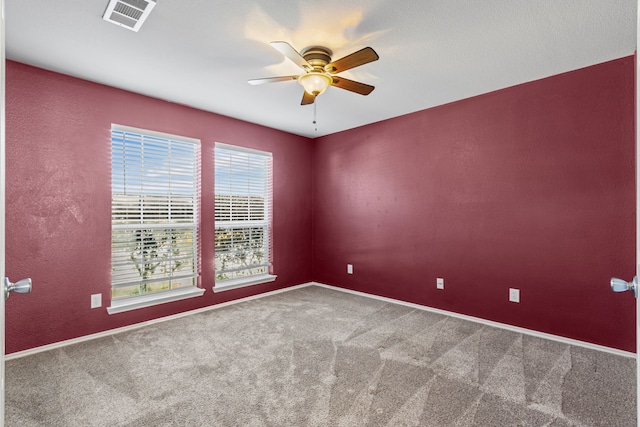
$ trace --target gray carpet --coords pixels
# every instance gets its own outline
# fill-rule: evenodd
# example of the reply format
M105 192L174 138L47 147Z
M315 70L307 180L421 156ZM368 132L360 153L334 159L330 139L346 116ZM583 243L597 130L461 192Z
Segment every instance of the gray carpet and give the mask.
M635 360L515 333L441 315L318 287L307 287L202 313L6 362L6 426L452 426L635 426Z

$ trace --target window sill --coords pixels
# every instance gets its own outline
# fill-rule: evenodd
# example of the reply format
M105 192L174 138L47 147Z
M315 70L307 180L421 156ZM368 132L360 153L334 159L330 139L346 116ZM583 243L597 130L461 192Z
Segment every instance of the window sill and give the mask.
M271 282L276 280L277 276L266 274L263 275L227 280L217 283L213 288L213 292L219 292L253 285Z
M199 296L203 295L206 289L194 287L188 287L190 288L185 288L168 291L137 297L124 299L119 301L112 301L111 306L107 308L108 314L113 314L161 304Z

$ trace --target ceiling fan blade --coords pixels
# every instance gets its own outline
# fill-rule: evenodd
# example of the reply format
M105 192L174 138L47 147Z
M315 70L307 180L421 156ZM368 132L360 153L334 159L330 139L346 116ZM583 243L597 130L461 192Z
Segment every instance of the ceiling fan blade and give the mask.
M297 65L305 70L309 70L313 68L311 66L302 56L299 52L294 49L291 45L286 42L280 41L275 41L270 43L273 47Z
M363 95L367 95L371 93L376 87L369 85L351 80L340 77L334 76L331 78L333 79L332 86L333 86L353 92Z
M304 91L301 103L301 105L306 105L313 104L315 100L315 96L307 93L308 92Z
M252 85L258 85L268 83L280 82L282 81L297 80L298 76L283 76L281 77L274 77L268 78L252 79L248 80L248 83Z
M335 74L371 62L378 60L379 56L371 47L367 47L351 54L326 65L325 70L330 73Z

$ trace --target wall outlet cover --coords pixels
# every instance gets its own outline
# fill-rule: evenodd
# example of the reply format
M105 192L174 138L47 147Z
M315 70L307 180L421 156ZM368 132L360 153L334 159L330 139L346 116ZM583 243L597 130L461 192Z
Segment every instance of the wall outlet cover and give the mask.
M519 289L511 288L509 290L509 301L512 302L519 303L520 301L520 291Z
M100 294L92 294L91 297L91 308L96 308L101 307L102 303L102 295Z

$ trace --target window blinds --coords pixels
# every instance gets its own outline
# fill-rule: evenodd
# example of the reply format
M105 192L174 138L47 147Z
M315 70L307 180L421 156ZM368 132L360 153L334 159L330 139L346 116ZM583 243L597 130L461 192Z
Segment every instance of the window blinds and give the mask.
M113 126L111 135L112 139L112 298L117 299L196 285L198 269L198 217L200 162L200 141L188 139L175 139L171 136L121 127Z
M272 157L270 153L217 143L215 149L215 256L216 282L232 279L267 274L271 263L271 247L272 171Z

